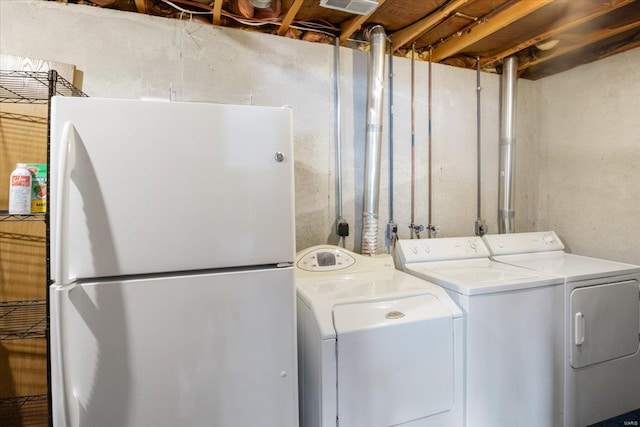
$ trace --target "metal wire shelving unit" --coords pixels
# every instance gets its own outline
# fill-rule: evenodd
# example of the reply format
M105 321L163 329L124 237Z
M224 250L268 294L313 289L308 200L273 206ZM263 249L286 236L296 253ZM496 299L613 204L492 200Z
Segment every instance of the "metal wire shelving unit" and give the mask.
M17 120L47 125L47 129L47 165L50 164L50 132L51 98L56 95L87 97L84 93L53 70L45 71L26 71L0 70L0 103L25 104L47 104L47 117L43 118L20 114L14 112L0 111L0 118ZM13 215L5 211L0 211L0 222L40 221L45 223L46 271L46 280L44 294L46 299L31 301L0 301L0 342L28 339L45 338L49 350L49 295L48 288L50 284L50 242L49 213L26 215ZM47 350L47 375L48 393L44 395L0 397L0 417L3 427L11 427L52 425L51 413L50 358ZM47 183L51 179L47 170ZM12 233L2 233L7 236Z

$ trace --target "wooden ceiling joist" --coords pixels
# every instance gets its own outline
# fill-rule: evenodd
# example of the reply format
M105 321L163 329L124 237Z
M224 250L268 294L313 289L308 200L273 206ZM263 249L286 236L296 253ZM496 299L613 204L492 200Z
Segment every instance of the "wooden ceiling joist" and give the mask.
M546 5L553 2L555 0L537 0L535 1L523 0L501 11L485 21L483 20L468 31L457 37L453 37L446 42L434 48L432 60L438 62L456 54L468 47L494 33L525 16Z
M282 36L286 33L303 3L305 0L295 0L287 12L282 20L280 27L278 31L278 35Z
M135 4L137 12L140 13L146 14L147 12L146 0L135 0Z
M214 0L213 9L213 24L216 25L220 25L221 21L222 11L223 0Z
M340 45L344 44L355 32L359 30L362 26L369 18L376 10L367 15L359 15L352 19L344 22L341 26L341 31L340 35L339 40ZM378 8L386 1L384 0L378 0Z
M481 59L481 66L487 66L527 48L578 26L634 2L636 0L621 0L612 4L606 5L600 10L591 14L572 20L557 26L552 29L520 43L495 55Z
M609 50L604 53L600 55L599 56L597 60L606 58L623 52L640 47L640 40L638 40L630 43L626 43L614 49Z
M452 0L439 9L413 24L395 32L391 35L391 39L394 44L394 52L409 43L415 40L450 16L452 14L460 7L470 0Z
M598 30L588 34L578 37L582 41L566 45L560 45L547 53L543 56L519 63L518 70L520 72L532 66L540 64L554 58L558 57L603 40L634 29L640 27L640 21L636 21L616 28Z
M383 26L396 54L414 45L420 51L420 58L425 59L428 54L431 61L475 70L478 63L487 71L496 71L496 64L508 56L517 56L520 62L519 77L536 80L627 50L640 47L640 0L377 0L379 7L368 15L359 15L350 9L323 7L318 0L275 0L276 8L254 9L247 0L91 0L88 4L177 19L204 11L214 25L245 29L315 42L327 42L327 35L334 35L339 30L339 44L356 47L359 43L351 43L366 26L374 24ZM236 10L239 2L246 6L244 10ZM306 29L294 32L303 25Z

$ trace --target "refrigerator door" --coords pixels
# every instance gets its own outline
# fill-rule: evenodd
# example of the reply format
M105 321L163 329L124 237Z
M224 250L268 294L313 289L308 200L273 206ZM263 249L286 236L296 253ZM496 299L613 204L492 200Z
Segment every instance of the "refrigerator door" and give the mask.
M52 378L54 427L145 427L208 426L231 427L297 427L297 377L294 305L295 295L292 268L281 268L108 281L90 281L51 288L52 315Z
M54 97L52 102L50 191L52 230L52 276L57 283L66 283L68 278L86 278L292 262L295 256L292 126L292 111L288 108L89 98Z

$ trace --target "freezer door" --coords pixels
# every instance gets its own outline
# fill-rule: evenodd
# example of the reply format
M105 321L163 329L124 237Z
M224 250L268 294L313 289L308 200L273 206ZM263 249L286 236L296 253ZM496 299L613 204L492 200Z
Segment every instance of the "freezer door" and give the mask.
M52 288L52 378L54 427L153 427L202 426L237 427L297 427L297 373L294 306L295 294L292 268L286 268L118 281L90 282Z
M52 101L51 162L52 276L59 283L65 283L67 278L84 278L292 262L295 256L292 127L292 110L287 108L88 98L57 97Z

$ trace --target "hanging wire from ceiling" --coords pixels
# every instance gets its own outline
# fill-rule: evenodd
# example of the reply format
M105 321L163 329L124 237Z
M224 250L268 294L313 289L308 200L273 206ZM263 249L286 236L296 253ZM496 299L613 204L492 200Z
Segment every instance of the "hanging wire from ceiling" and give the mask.
M340 29L324 20L316 20L312 21L306 20L296 20L288 27L304 31L309 31L323 34L332 37L336 37ZM277 26L282 26L280 18L246 18L223 10L222 15L244 25L254 27L261 27L270 25ZM212 15L214 11L194 11L182 7L169 0L159 0L181 12L191 16L204 15Z

